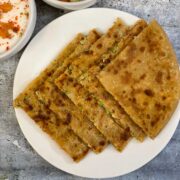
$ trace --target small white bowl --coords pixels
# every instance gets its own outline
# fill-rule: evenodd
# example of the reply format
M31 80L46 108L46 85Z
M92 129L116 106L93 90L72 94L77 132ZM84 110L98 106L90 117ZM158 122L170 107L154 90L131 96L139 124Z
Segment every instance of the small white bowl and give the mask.
M27 27L24 33L17 43L8 51L1 54L0 55L0 60L8 59L9 58L19 52L27 43L32 35L33 32L35 27L37 14L36 9L35 1L33 0L29 0L29 8L30 6L29 18Z
M77 2L65 2L57 0L43 0L43 1L52 6L60 9L71 10L76 10L83 9L89 7L93 5L98 1L96 0L84 0Z

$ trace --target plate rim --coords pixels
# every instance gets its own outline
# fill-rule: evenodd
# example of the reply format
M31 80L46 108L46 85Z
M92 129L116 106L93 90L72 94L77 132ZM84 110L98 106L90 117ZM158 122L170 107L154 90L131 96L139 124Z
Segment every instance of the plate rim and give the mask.
M169 137L169 140L164 144L162 149L161 149L149 159L143 164L139 166L128 172L121 175L109 176L96 176L92 175L91 177L89 176L82 175L71 172L68 171L61 167L61 168L49 161L48 158L38 152L37 148L33 146L32 142L28 138L25 134L24 130L22 127L22 123L21 125L19 118L18 120L17 110L18 109L14 108L16 116L16 118L20 127L21 131L22 131L24 136L33 149L35 150L37 154L50 164L58 169L67 173L73 175L80 177L89 178L111 178L125 175L135 171L139 169L147 164L160 154L165 147L167 146L174 134L179 123L179 119L177 122L175 126L174 125L174 130L172 133L171 137ZM55 23L59 19L65 16L79 12L83 12L95 10L105 10L116 11L139 18L138 19L140 18L130 13L122 11L116 9L106 8L88 8L86 9L80 10L72 12L69 13L56 18L56 19L53 20L45 26L33 37L32 41L35 39L33 38L37 38L37 37L42 31L53 23ZM20 59L15 73L13 85L13 101L15 98L15 94L14 90L15 88L15 84L17 73L18 68L22 58L31 43L31 41L24 51ZM178 107L177 105L176 109L176 111Z

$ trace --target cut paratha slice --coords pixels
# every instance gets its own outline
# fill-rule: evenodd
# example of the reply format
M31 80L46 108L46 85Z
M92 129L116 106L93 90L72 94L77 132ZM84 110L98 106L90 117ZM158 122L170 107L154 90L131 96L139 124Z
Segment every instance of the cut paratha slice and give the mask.
M44 83L44 81L48 79L55 71L59 66L61 66L66 58L73 54L73 53L76 49L77 45L86 38L83 34L78 34L64 49L53 62L50 63L47 68L43 71L31 82L29 84L22 93L19 94L16 98L13 103L14 107L24 107L24 103L25 105L27 95L29 95L29 97L32 93L32 100L33 102L33 97L37 98L38 97L34 96L35 91ZM31 99L30 97L29 100Z
M60 77L55 80L55 82L59 89L63 90L64 92L84 114L86 114L88 118L92 121L99 131L105 136L108 141L112 143L112 144L117 150L122 151L128 142L130 138L129 129L123 130L119 125L115 123L111 117L105 112L103 108L98 105L98 103L94 97L79 84L76 80L72 78L67 76L66 74L62 74Z
M83 87L87 88L90 93L95 97L98 102L99 105L103 107L106 112L107 113L111 116L112 116L115 122L119 124L122 128L126 129L129 128L130 130L131 136L135 137L138 140L142 142L146 136L142 129L135 123L134 122L124 110L113 97L112 95L108 93L98 80L97 78L94 78L92 82L93 83L89 82L88 85Z
M110 48L104 53L99 58L96 62L95 64L91 65L89 69L88 68L88 72L92 74L93 75L97 75L97 71L98 72L101 70L115 58L130 42L140 33L141 33L144 28L147 27L147 24L145 20L141 19L142 20L138 20L135 24L131 26L126 28L127 29L123 28L122 32L123 30L122 36L119 37L121 38L117 38L116 43L115 42L111 48Z
M89 68L95 64L99 64L100 57L105 53L111 49L113 50L111 51L115 51L114 46L115 48L118 42L119 42L129 29L130 28L119 19L117 19L114 24L108 31L107 33L106 33L100 38L91 46L87 52L83 53L70 64L65 72L67 74L72 77L76 78L86 72Z
M165 33L158 23L155 20L150 23L148 27L144 29L142 33L138 36L119 54L115 60L111 63L97 76L103 85L115 98L136 123L143 129L146 134L154 139L169 120L176 107L179 100L180 84L179 68L175 54L171 45Z
M139 126L133 122L127 114L114 99L113 96L108 93L104 88L96 77L100 70L102 69L115 58L117 54L123 50L141 31L147 26L147 24L144 20L140 20L134 25L125 33L123 37L115 47L116 47L116 51L109 50L107 53L102 56L99 64L97 63L94 65L79 77L78 80L84 87L88 89L89 92L93 94L100 104L105 108L106 112L110 113L117 123L121 126L126 129L128 126L130 129L131 135L137 139L141 141L143 141L145 137L145 134ZM105 58L109 60L105 60L105 59Z
M41 101L57 115L62 119L70 118L69 119L71 128L95 153L99 153L100 152L106 147L107 143L106 139L104 137L97 129L89 119L79 111L69 98L56 87L53 81L60 75L67 66L67 65L73 61L73 59L89 48L91 44L92 44L99 38L99 34L94 30L92 30L83 41L83 42L80 43L72 54L64 60L64 62L62 65L58 67L54 74L53 74L36 90L36 94L39 100Z
M55 141L56 141L59 146L68 154L69 154L72 159L77 162L81 160L87 153L89 148L87 146L72 130L69 125L68 117L66 120L59 119L59 117L57 116L48 108L41 102L37 99L35 93L32 92L34 91L28 92L30 93L25 94L24 99L22 99L18 101L21 108L39 125L41 129L45 132ZM17 108L18 104L16 104Z
M54 72L52 75L53 76L48 77L48 79L46 79L50 82L53 82L55 78L56 78L66 70L71 63L83 53L85 53L89 51L89 49L101 36L97 31L93 29L93 30L90 31L87 36L83 37L79 44L78 43L73 53L69 54L71 55L64 59L63 58L63 63L59 66L58 67ZM67 70L70 71L70 69Z
M41 72L39 76L29 84L27 88L14 100L14 107L18 107L23 109L38 125L52 137L52 139L56 140L61 147L76 161L78 161L84 157L88 150L88 148L71 129L69 124L68 124L58 117L49 109L47 107L42 101L38 100L36 93L36 91L43 83L56 69L56 68L62 64L64 59L74 52L77 46L84 38L83 34L78 34L66 47L58 57L58 58L51 63L45 70L46 71ZM62 130L59 132L60 128Z
M78 44L86 38L83 34L79 33L61 52L57 57L57 58L50 63L45 70L44 70L31 82L30 83L23 92L19 94L19 95L14 102L16 105L16 101L18 101L18 98L22 98L23 94L26 90L36 90L47 78L51 76L57 68L63 64L64 60L65 59L73 53L76 48Z
M37 91L39 99L45 103L49 109L50 109L59 117L64 121L68 120L69 124L72 129L95 153L100 153L106 147L107 143L107 142L105 138L97 129L91 121L80 111L77 108L66 95L57 88L54 84L47 81L46 81L42 87Z

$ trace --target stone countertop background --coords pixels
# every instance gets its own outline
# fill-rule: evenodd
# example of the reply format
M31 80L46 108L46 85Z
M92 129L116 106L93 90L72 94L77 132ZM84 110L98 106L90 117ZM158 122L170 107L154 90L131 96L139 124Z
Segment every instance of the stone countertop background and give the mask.
M55 168L44 160L33 150L24 137L20 129L16 119L12 105L12 94L14 74L23 50L20 53L7 60L0 62L0 180L8 179L11 180L57 180L82 179L78 177L70 175ZM93 7L104 7L113 8L128 12L145 19L146 20L157 19L167 32L176 52L178 59L180 59L180 1L178 0L111 0L99 0L97 4ZM178 180L180 179L180 125L179 125L172 139L165 149L154 159L146 165L138 170L127 175L115 178L113 180L119 179L124 180ZM49 6L40 0L36 0L38 15L37 22L34 35L47 24L56 18L67 12L62 11Z

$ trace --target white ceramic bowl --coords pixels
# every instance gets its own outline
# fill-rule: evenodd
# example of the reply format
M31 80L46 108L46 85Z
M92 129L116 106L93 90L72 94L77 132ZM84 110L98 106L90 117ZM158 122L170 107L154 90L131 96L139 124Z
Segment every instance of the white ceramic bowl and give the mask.
M27 27L23 35L15 45L16 46L14 46L8 51L4 53L0 54L0 60L1 60L7 59L14 55L18 52L26 45L30 38L34 30L36 22L36 17L37 17L35 1L33 0L29 0L29 8L30 6L29 18Z
M86 8L91 6L95 4L97 0L83 0L79 2L64 2L57 0L43 0L43 1L52 6L60 9L73 10L77 10Z

